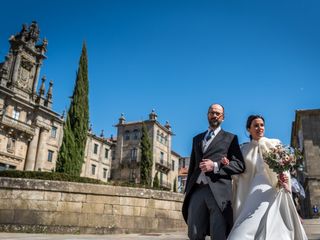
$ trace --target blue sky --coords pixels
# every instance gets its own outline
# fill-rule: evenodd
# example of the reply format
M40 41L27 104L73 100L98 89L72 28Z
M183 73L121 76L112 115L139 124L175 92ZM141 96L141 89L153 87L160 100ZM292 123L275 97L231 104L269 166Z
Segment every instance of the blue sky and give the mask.
M238 135L240 142L249 141L244 127L246 119L250 114L262 114L266 120L266 136L280 139L286 144L290 143L291 127L297 109L319 109L320 99L320 1L236 1L140 0L93 0L89 1L77 0L21 1L2 1L0 19L0 61L2 61L9 48L8 38L21 30L21 25L36 20L40 28L40 37L49 39L47 59L44 63L41 72L54 82L53 109L59 113L68 108L83 41L87 43L89 60L90 102L90 119L95 133L99 134L103 128L106 136L116 135L116 129L112 126L117 123L120 114L124 113L127 121L145 120L153 108L157 112L159 122L163 124L168 120L175 134L172 149L184 156L189 156L192 137L207 128L206 110L210 104L216 102L223 104L226 112L223 128Z

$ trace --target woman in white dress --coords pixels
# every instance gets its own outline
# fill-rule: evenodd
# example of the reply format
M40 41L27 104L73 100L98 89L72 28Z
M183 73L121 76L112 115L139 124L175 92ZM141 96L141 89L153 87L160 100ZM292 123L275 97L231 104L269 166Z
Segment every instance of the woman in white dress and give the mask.
M280 140L264 138L264 118L257 115L252 115L248 118L246 127L250 134L251 142L243 145L241 150L246 164L246 169L244 173L236 176L234 179L234 199L233 203L234 217L235 222L228 239L231 240L308 240L301 223L293 202L290 191L290 183L289 174L286 175L282 174L280 178L272 171L264 161L262 157L262 153L280 144ZM283 188L277 188L278 181L282 184Z

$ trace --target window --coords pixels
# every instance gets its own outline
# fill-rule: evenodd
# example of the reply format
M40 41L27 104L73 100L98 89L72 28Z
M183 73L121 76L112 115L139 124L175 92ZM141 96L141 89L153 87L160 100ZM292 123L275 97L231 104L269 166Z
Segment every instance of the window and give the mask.
M20 113L21 112L15 109L13 109L12 119L13 117L15 120L19 120Z
M160 152L160 163L163 163L164 159L164 153L162 152Z
M125 133L125 140L130 140L130 131L126 130Z
M108 169L104 168L103 171L103 178L106 179L107 177L107 175Z
M11 169L16 169L16 166L11 165L2 163L0 163L0 171Z
M109 156L109 149L105 148L105 158L107 159Z
M53 158L53 156L54 152L50 150L48 150L48 159L47 157L48 162L52 162Z
M131 151L131 161L136 161L137 159L137 149L135 148L134 147Z
M94 146L94 151L93 149L94 154L97 154L98 152L98 144L95 143Z
M7 147L7 151L13 153L15 148L16 139L8 137L10 138L8 138Z
M136 128L133 132L133 139L136 140L139 138L139 132Z
M172 160L172 171L176 170L175 169L175 162L176 161Z
M91 167L91 175L95 175L96 171L96 165L92 164Z
M163 143L163 139L164 139L163 133L161 133L160 140L161 143Z
M115 160L115 157L116 153L113 149L112 154L112 160Z
M157 130L157 141L160 141L160 132L161 131Z
M51 138L56 138L57 131L57 127L53 126L52 125L51 132Z
M180 166L178 167L182 168L185 168L185 160L186 159L182 158L179 160L179 164Z

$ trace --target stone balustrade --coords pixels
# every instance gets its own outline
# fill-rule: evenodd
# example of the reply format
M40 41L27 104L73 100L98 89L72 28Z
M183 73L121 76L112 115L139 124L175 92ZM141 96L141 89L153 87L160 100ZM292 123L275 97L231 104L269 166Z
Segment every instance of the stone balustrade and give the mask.
M6 115L2 115L1 122L4 125L11 128L16 129L27 134L31 136L34 136L35 134L35 128L30 125L26 123L13 118Z

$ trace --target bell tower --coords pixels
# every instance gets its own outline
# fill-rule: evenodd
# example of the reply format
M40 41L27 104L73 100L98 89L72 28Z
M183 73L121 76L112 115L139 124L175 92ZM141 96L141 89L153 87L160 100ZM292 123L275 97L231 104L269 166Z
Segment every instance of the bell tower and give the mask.
M34 20L28 27L25 23L22 27L20 33L13 35L9 38L10 45L10 49L3 63L0 63L0 82L1 86L8 88L16 95L32 102L36 101L38 97L36 91L42 63L46 58L45 54L47 50L47 40L43 39L41 43L37 44L40 32L37 24Z
M40 31L37 23L35 21L30 24L24 24L20 32L14 35L9 38L9 50L3 62L0 63L0 169L13 169L33 171L35 170L50 171L55 168L55 162L57 158L59 147L61 143L63 131L63 119L60 118L59 114L52 110L53 88L53 81L50 80L46 89L46 76L40 76L40 70L46 55L48 41L44 39L38 43Z

